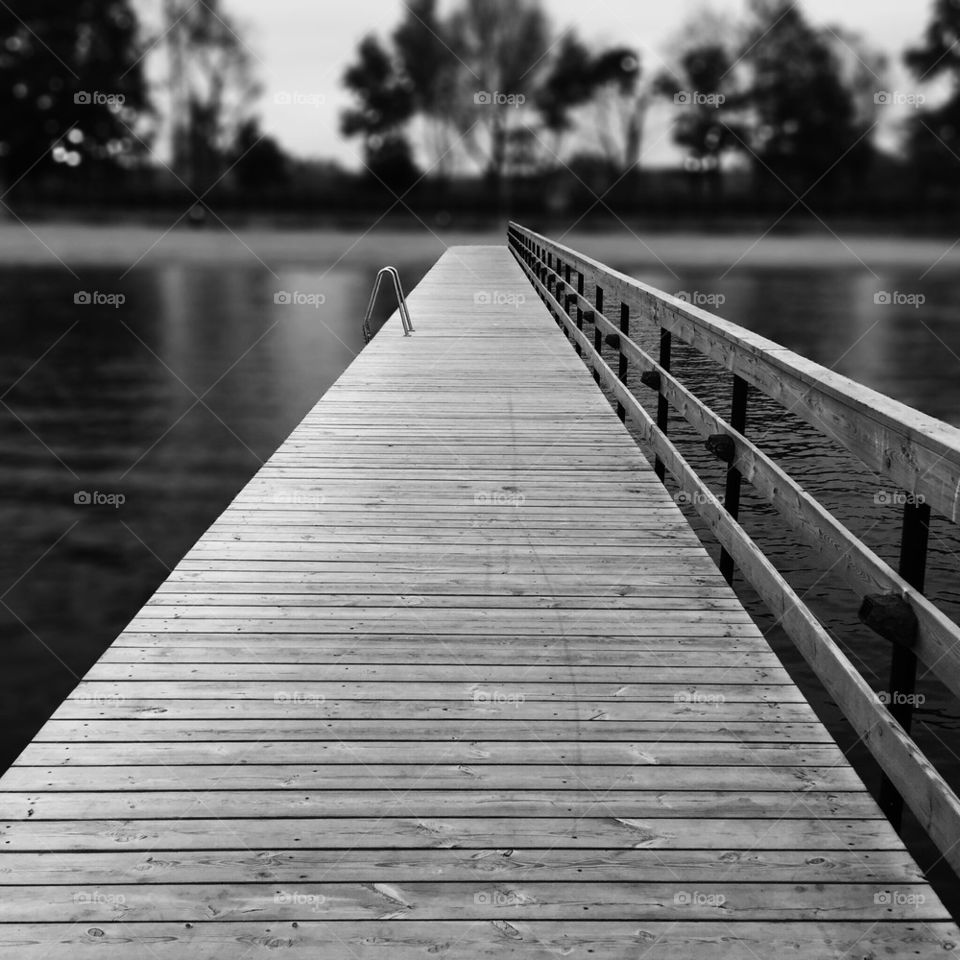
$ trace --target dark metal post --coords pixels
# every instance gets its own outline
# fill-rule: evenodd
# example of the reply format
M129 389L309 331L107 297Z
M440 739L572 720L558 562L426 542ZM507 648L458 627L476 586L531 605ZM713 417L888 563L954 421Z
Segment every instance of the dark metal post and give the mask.
M620 326L621 337L628 337L630 326L630 313L629 306L625 303L621 303ZM623 353L622 338L619 346L620 350L618 364L618 378L625 386L628 372L628 359ZM618 401L617 408L617 414L622 423L626 421L626 411L623 405Z
M594 328L594 348L598 356L602 356L602 349L603 341L602 332L596 320L596 316L592 316ZM603 314L604 299L603 289L596 285L595 292L595 298L596 314ZM599 368L594 370L594 379L599 385L600 379Z
M907 502L904 507L900 553L898 570L902 578L919 592L924 591L931 511L926 503ZM892 647L888 710L909 734L914 710L917 669L917 656L904 644L894 643ZM902 825L903 799L887 777L883 775L880 788L879 804L895 829L900 832Z
M577 327L579 331L583 331L583 313L581 296L583 296L585 288L585 279L583 273L578 270L578 276L577 289L579 296L577 302ZM576 351L578 356L582 356L582 349L579 342L576 342Z
M666 372L670 372L672 337L671 333L662 327L660 333L659 365ZM661 393L658 397L657 410L657 426L664 435L668 433L669 411L669 406L665 397ZM658 456L655 461L655 472L662 483L665 478L665 466Z
M741 377L734 375L730 423L732 428L742 434L746 427L747 407L749 392L749 384ZM724 502L726 510L734 519L738 519L742 482L742 474L736 467L729 465L727 470ZM732 556L723 548L720 557L719 568L727 583L732 585L734 576L734 564Z

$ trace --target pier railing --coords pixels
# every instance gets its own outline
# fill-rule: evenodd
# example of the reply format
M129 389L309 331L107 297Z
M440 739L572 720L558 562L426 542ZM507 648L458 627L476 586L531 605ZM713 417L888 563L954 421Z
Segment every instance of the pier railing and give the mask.
M616 397L617 408L655 455L658 476L670 473L723 547L719 566L729 582L736 567L764 601L883 770L880 804L898 828L904 801L954 870L960 874L960 800L909 735L918 661L956 696L960 696L960 628L923 594L929 526L934 513L955 524L960 520L960 430L927 416L798 355L769 340L634 279L513 222L508 229L508 244L535 288L600 383ZM881 478L905 493L899 569L894 570L745 435L747 405L753 390L760 391L846 449ZM816 550L825 568L838 572L855 595L861 621L892 644L891 679L887 696L877 695L807 606L737 521L743 480L772 505L801 541ZM733 374L731 414L724 420L670 373L672 341L681 341ZM681 415L727 468L723 500L716 496L668 438L670 409ZM659 328L659 353L655 359L631 337L631 322ZM640 371L639 382L656 397L656 415L649 413L627 386L627 373ZM616 370L603 358L604 347L616 357Z

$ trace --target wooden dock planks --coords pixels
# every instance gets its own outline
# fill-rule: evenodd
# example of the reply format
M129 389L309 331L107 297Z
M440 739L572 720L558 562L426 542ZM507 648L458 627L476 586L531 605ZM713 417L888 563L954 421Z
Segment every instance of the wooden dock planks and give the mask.
M706 958L945 957L957 950L959 932L865 789L729 588L504 247L450 249L409 298L417 333L405 339L394 317L182 562L0 781L0 956L39 960L298 957L333 958L491 957Z

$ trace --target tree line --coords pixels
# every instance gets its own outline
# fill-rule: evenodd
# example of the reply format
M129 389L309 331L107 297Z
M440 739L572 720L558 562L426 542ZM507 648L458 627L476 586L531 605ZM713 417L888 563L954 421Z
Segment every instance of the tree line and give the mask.
M191 191L204 192L230 168L234 181L253 184L279 172L283 162L280 147L260 134L255 105L260 89L240 30L220 0L161 0L156 24L145 24L134 0L7 0L0 5L0 109L5 120L0 131L0 173L6 189L66 183L85 189L97 183L116 185L156 167L155 147L164 119L168 120L170 171ZM147 82L146 59L157 54L168 58L167 79L158 87Z
M849 30L813 25L797 0L748 0L744 17L737 23L707 7L680 28L656 68L646 67L638 50L626 45L594 49L573 30L552 25L540 0L463 0L443 16L437 0L410 0L397 27L384 39L373 33L362 40L343 80L355 103L342 117L343 134L361 139L366 169L392 187L408 185L422 176L441 180L467 165L479 171L499 192L506 181L543 176L610 186L641 174L648 112L659 101L673 105L672 139L681 152L688 185L699 195L720 195L728 171L747 172L756 193L830 194L857 189L874 170L895 163L915 170L917 184L951 191L960 177L960 2L935 0L923 40L903 55L916 89L890 90L888 58ZM885 109L902 102L916 108L902 126L899 154L878 149L876 131ZM953 82L937 108L923 108L927 91L945 79Z
M415 197L486 204L490 198L537 197L544 208L560 207L571 194L607 192L625 205L655 201L650 183L670 183L697 202L722 198L734 189L748 189L752 200L867 195L867 188L903 192L907 181L935 205L955 197L960 153L960 3L933 0L921 38L902 55L913 89L891 89L889 60L851 32L812 23L797 0L745 0L745 14L735 22L707 8L681 27L653 66L631 44L593 46L567 25L553 23L541 0L409 1L392 29L362 38L341 80L352 101L341 117L341 133L360 142L363 167L358 174L293 161L261 130L256 108L262 89L239 27L222 0L157 0L149 23L135 0L10 0L0 5L0 98L6 122L0 125L0 175L6 190L81 190L154 182L157 140L166 129L172 175L191 193L234 191L283 203L284 191L303 197L305 185L355 201L364 183L389 192L412 189ZM659 104L670 105L673 141L683 159L679 173L653 175L645 168L650 113ZM877 129L891 103L903 104L896 149L878 147ZM159 54L167 59L166 81L148 83L145 63Z

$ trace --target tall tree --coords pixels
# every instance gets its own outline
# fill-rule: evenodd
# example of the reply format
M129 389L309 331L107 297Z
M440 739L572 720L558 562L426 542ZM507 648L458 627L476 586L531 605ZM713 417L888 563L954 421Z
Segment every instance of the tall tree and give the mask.
M399 62L398 67L409 84L412 114L423 124L426 153L430 169L435 169L441 177L447 175L452 167L452 122L457 110L457 74L459 66L446 36L448 26L439 16L436 0L410 0L405 9L404 17L392 36Z
M365 165L372 175L394 189L409 186L417 176L405 127L414 113L413 84L401 71L396 60L374 35L369 35L362 40L357 52L357 60L349 66L344 75L344 84L354 97L356 105L343 112L341 119L341 130L347 137L360 136L363 140Z
M921 85L946 80L946 95L939 104L923 110L910 123L908 138L908 148L912 162L925 189L934 188L955 192L960 179L960 100L960 6L952 0L935 0L931 19L921 43L907 52L905 59L908 66Z
M459 108L454 118L465 144L485 167L487 175L499 189L506 171L511 130L518 126L528 100L532 104L541 79L547 69L551 43L549 24L539 0L465 0L462 6L453 12L447 27L447 36L454 53L462 66L458 95Z
M575 127L589 144L585 155L604 159L609 173L622 173L633 168L639 161L644 121L651 92L643 83L639 54L630 48L618 46L593 52L571 31L566 33L551 61L536 98L536 103L545 129L554 136L554 155L559 155L563 137Z
M838 60L823 34L811 26L794 0L751 0L753 20L747 35L744 58L752 71L749 100L754 122L749 144L761 181L771 174L795 192L802 193L837 164L862 134L855 121L856 113L853 97L842 78Z
M253 73L252 57L236 25L222 8L221 0L164 0L165 36L169 54L172 110L172 130L174 169L197 192L207 190L217 182L226 168L227 156L242 127L250 118L253 102L260 90Z
M286 185L290 179L289 159L275 139L263 133L258 119L252 118L240 125L232 150L227 154L233 177L240 186L247 190L256 191L275 189Z
M639 162L644 119L649 105L649 91L641 82L641 68L638 54L629 48L615 47L600 53L592 62L590 78L593 89L591 105L598 142L612 169L620 174L634 169Z
M685 166L697 187L708 185L712 192L719 193L722 185L722 163L726 155L742 151L748 135L742 112L743 98L738 88L733 50L722 38L711 36L681 50L674 67L661 73L655 84L657 93L670 99L677 106L673 136L674 142L687 152Z
M594 59L590 50L573 30L565 33L557 47L553 59L534 100L544 126L554 139L553 154L560 155L562 139L575 125L574 112L588 102L595 95L595 82Z
M0 161L6 183L28 182L79 167L78 174L104 175L130 165L144 150L133 130L149 113L148 93L142 67L142 48L138 20L129 0L83 0L68 5L59 0L8 0L0 6L0 105L5 121L0 132Z

